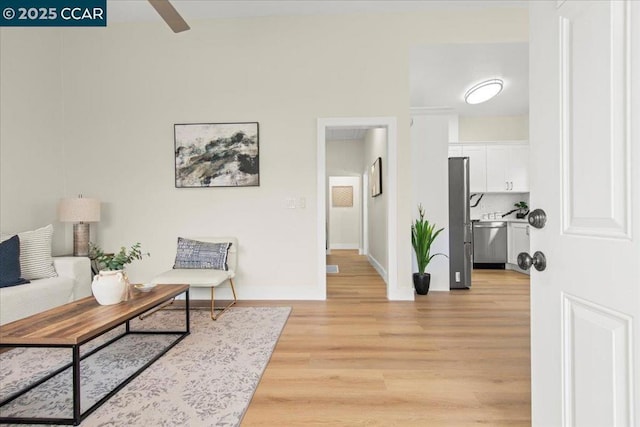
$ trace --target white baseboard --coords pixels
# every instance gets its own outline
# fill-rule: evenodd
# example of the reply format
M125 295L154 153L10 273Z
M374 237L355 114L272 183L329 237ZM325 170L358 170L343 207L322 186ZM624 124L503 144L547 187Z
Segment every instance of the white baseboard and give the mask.
M331 243L330 245L330 249L343 250L352 250L359 249L359 244L357 243Z
M415 301L415 293L413 285L409 286L405 286L394 290L390 289L387 296L390 301Z
M326 294L316 287L307 286L293 287L276 287L246 286L235 283L235 287L238 300L326 300ZM211 293L209 288L190 288L190 300L211 300ZM215 299L226 300L232 299L232 294L229 286L223 285L215 289Z
M368 260L369 262L374 268L382 278L387 285L388 285L388 279L387 272L377 260L369 254L368 256Z
M528 275L530 275L530 271L524 270L520 268L517 264L513 264L507 263L505 265L505 269L509 270L514 271Z

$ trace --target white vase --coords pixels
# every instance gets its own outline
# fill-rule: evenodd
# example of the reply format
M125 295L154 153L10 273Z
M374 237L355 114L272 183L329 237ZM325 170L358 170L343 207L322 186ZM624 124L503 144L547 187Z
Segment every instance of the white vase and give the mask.
M99 274L94 276L92 283L92 292L98 303L102 305L111 305L120 303L123 299L127 284L122 270L108 271L99 271Z

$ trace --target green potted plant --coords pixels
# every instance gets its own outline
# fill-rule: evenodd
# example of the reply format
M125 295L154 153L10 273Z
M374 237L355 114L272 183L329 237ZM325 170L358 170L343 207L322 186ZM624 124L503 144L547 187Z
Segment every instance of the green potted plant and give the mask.
M524 201L520 201L514 204L514 206L519 210L516 214L516 218L521 219L525 218L528 213L528 204Z
M123 246L118 253L106 253L98 246L90 242L90 252L89 257L96 265L99 272L94 277L92 284L92 289L94 296L100 305L112 305L128 299L130 295L129 283L126 275L124 271L125 266L131 263L135 260L141 260L144 255L150 256L150 253L142 253L140 243L133 244L129 250Z
M436 229L436 224L431 224L428 220L424 218L425 213L422 205L418 204L419 218L411 225L412 239L412 245L415 252L418 266L418 272L413 274L413 282L417 293L421 295L426 295L429 289L431 277L429 273L425 273L426 268L433 258L438 255L447 256L441 253L431 254L431 246L436 238L445 228Z
M94 243L90 242L90 252L89 257L96 262L98 269L102 271L109 271L124 270L125 265L132 263L135 260L142 260L144 255L149 256L151 255L148 253L142 253L141 248L141 243L136 243L127 250L123 245L118 253L111 253L105 254L103 250Z

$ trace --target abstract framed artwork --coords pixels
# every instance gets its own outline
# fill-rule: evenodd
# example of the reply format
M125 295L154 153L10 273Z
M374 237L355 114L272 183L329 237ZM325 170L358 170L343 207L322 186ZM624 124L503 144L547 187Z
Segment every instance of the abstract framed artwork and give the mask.
M259 122L239 122L237 123L212 123L174 124L175 160L175 188L230 187L259 186Z
M378 157L371 167L370 170L369 181L370 191L371 197L376 197L382 194L382 161L381 157Z

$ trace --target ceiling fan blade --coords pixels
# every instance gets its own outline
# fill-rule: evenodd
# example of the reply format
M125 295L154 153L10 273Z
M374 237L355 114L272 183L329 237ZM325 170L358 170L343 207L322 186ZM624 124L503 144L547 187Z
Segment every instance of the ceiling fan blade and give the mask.
M168 25L175 33L177 33L191 29L186 22L180 15L168 0L148 0L149 2Z

